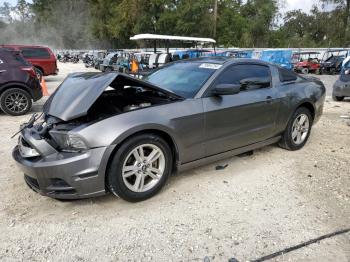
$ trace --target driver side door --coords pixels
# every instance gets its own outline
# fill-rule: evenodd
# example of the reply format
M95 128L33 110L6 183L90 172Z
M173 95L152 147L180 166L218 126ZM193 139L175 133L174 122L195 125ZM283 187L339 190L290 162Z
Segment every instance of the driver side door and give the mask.
M261 77L270 79L270 86L255 88L246 88L237 94L216 96L210 95L210 89L208 95L203 98L203 102L205 118L205 155L209 156L224 152L268 139L272 136L275 127L275 123L278 106L275 89L272 86L271 74L269 66L263 64L253 63L243 63L230 66L220 74L211 87L211 88L219 84L240 84L243 79Z

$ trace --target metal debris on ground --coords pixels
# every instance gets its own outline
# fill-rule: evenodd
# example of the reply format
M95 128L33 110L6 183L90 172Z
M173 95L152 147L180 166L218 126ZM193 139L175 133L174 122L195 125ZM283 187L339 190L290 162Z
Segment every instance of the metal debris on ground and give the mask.
M223 165L217 165L215 169L218 170L223 170L224 169L229 165L227 164Z

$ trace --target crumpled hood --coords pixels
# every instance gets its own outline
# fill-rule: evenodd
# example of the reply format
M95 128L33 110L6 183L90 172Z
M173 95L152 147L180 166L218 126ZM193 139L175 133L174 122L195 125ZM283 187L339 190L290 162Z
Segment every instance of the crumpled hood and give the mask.
M87 73L74 73L69 75L49 98L46 102L43 108L44 113L47 115L53 116L64 121L68 121L86 115L89 109L97 99L105 90L110 84L119 78L124 80L128 80L136 84L138 83L142 85L162 92L176 99L181 99L183 98L169 91L146 82L132 77L125 74L115 73L104 73L91 72Z

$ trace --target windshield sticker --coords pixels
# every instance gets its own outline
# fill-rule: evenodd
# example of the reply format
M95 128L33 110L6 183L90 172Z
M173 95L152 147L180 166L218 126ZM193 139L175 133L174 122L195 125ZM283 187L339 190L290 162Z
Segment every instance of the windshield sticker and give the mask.
M217 69L221 68L222 65L216 64L206 63L204 63L200 65L199 68L212 69L218 70Z

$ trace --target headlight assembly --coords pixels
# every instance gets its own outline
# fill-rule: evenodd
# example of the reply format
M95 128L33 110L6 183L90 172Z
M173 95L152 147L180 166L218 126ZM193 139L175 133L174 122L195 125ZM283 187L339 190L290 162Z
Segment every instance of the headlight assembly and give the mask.
M82 151L88 149L88 147L83 139L79 136L65 132L55 131L51 131L49 132L51 136L57 144L60 150L61 150L65 152L77 152Z

